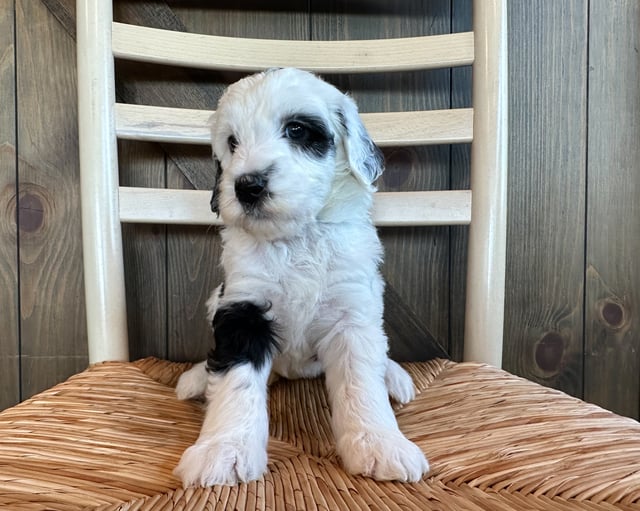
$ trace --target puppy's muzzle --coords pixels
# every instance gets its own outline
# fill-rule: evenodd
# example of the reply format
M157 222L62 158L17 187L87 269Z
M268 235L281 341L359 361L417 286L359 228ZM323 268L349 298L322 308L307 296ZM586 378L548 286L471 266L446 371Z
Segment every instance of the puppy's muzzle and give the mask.
M266 195L268 179L263 175L258 173L253 173L251 174L246 174L236 179L235 184L235 194L240 203L246 206L254 206Z

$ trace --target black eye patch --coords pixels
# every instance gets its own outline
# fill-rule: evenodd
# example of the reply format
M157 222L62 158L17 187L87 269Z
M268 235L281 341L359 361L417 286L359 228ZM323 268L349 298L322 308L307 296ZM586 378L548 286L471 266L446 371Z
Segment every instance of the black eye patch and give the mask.
M282 135L289 140L291 144L312 155L319 158L323 157L333 149L334 143L333 137L323 120L317 117L301 114L285 118L283 124Z

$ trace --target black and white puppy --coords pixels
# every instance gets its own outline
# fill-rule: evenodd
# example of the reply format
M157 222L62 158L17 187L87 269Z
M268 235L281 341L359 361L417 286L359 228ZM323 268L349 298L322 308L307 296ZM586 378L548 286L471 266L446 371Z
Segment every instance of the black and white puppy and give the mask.
M267 384L271 371L288 378L313 377L325 372L337 451L347 471L383 480L418 481L429 469L423 452L400 432L388 396L404 403L414 398L414 388L410 376L387 356L388 342L382 326L383 280L379 272L383 249L371 220L373 183L383 171L383 158L364 128L353 100L316 76L297 69L271 70L244 78L227 89L212 119L213 154L219 168L211 206L222 218L224 284L215 290L208 304L216 344L207 361L197 365L181 377L177 387L178 398L186 399L204 395L208 406L198 441L184 452L176 472L185 485L233 484L259 479L266 470L268 433Z

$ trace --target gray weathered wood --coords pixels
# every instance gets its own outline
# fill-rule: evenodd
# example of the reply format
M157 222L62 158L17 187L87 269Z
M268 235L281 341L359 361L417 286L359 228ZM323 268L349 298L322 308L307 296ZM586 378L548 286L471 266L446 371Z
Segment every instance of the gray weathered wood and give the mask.
M586 109L587 3L582 0L555 2L536 0L509 3L509 77L510 83L509 192L508 235L504 367L518 374L579 396L582 392L582 347L585 182L586 128Z
M123 249L126 262L125 267L127 310L130 356L132 360L147 356L167 357L167 308L166 227L158 225L129 225L123 225ZM162 188L166 186L165 155L157 145L146 143L123 141L118 144L120 167L120 181L123 186L138 186Z
M451 241L450 246L450 328L449 351L451 358L455 360L462 360L464 345L465 302L466 280L466 271L468 236L468 228L453 226L450 230ZM451 189L470 189L470 145L452 145L451 150ZM452 107L458 108L471 106L471 67L457 68L452 70ZM452 28L454 32L468 31L472 29L472 0L458 0L452 3Z
M622 414L638 418L640 413L640 265L640 90L640 61L638 53L640 48L640 3L635 0L618 0L614 2L590 2L591 29L589 36L589 127L586 267L585 398Z
M15 52L14 37L13 0L0 0L0 106L0 182L0 324L3 330L0 339L0 410L17 403L20 399L18 321L18 294L16 200L16 144L15 121Z
M76 9L75 0L40 0L42 4L46 7L70 36L75 40L76 34L76 24L75 15Z
M428 360L435 358L449 358L447 346L443 346L430 331L426 318L420 317L406 304L404 300L391 285L387 283L384 295L384 324L385 334L394 342L390 342L389 356L397 361Z
M206 302L214 288L222 282L224 276L219 266L220 246L217 228L198 226L169 226L167 251L168 287L167 319L169 350L169 359L193 361L204 359L213 346L210 325L206 318ZM189 184L179 170L169 161L168 172L168 187L173 188L188 188Z
M20 156L18 167L19 179L19 201L21 313L21 341L23 398L28 396L87 366L86 330L83 285L77 135L75 64L75 43L41 3L28 0L16 0L16 42L20 57L17 63L17 133Z

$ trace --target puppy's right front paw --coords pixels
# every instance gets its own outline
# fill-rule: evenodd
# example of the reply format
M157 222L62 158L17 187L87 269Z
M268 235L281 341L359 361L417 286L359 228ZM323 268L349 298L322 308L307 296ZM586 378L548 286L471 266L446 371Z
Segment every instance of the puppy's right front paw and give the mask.
M259 479L266 472L267 462L267 454L265 449L254 450L245 444L211 440L196 443L185 451L177 468L174 470L174 474L182 480L184 487L193 486L235 485L241 482L248 482Z
M348 473L359 474L382 481L393 480L405 482L418 482L429 470L429 465L423 453L417 445L410 441L400 431L399 430L363 431L345 435L337 441L337 450Z
M180 376L175 390L177 398L180 400L196 399L204 397L207 385L207 379L206 362L200 362L184 373Z

